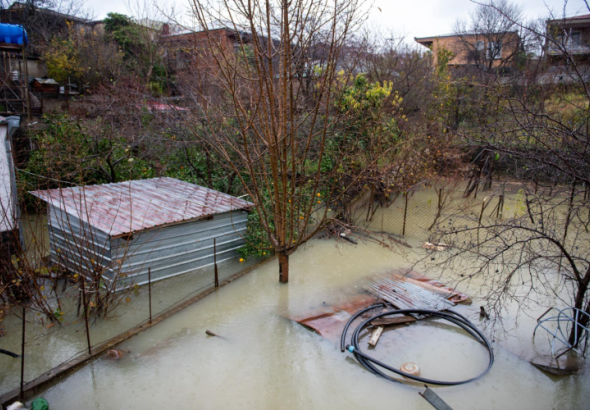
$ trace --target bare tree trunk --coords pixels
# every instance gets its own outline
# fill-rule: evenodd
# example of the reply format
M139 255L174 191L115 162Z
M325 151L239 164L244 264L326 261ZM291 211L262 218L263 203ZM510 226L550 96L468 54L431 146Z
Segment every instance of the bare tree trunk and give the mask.
M279 267L279 279L281 283L288 283L289 273L289 256L284 251L280 251L279 253L278 251Z
M207 181L208 187L209 188L213 188L212 177L211 161L211 157L209 151L207 150L205 151L206 159Z
M587 270L579 284L575 300L574 307L583 311L590 314L590 300L586 305L584 310L584 304L586 293L588 289L588 285L590 282L590 266ZM579 326L572 326L568 340L569 344L576 348L578 347L581 338L580 337L581 333L584 329ZM582 315L578 322L583 326L588 326L588 316Z
M206 145L206 183L213 184L211 162L217 157L225 161L234 173L228 182L238 179L254 205L261 226L279 259L279 281L288 283L288 256L320 230L328 218L329 203L336 203L348 186L334 177L336 171L327 171L322 167L309 167L310 160L322 165L329 158L334 170L338 170L340 162L348 156L330 145L341 120L351 115L336 104L351 80L341 81L337 68L355 32L365 19L368 11L361 0L345 0L341 1L311 0L304 2L262 0L258 2L224 1L218 11L212 11L206 0L191 0L193 15L206 30L205 54L211 69L211 83L222 92L217 93L224 103L209 105L187 121L191 130ZM314 100L302 112L304 101L299 90L302 76L300 71L320 49L324 50L321 62L312 64ZM213 19L223 24L232 23L229 32L249 32L234 42L236 53L227 53L227 41L219 41L218 31L208 29ZM205 101L209 100L210 92L197 86L193 92ZM364 174L362 169L350 178L355 183ZM343 148L356 153L357 145ZM204 124L207 133L198 132Z

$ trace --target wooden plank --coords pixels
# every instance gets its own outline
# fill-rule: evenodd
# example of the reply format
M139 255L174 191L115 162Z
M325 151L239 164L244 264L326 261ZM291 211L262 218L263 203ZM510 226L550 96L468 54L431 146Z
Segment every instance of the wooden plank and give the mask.
M388 317L376 319L370 323L374 326L382 326L402 324L414 322L417 320L413 317L409 316L398 316L396 317Z
M61 364L24 385L24 400L28 400L42 390L50 386L56 378L61 378L75 372L88 362L96 358L117 345L144 330L149 328L167 318L200 300L206 296L214 292L219 288L212 287L211 289L204 291L185 301L161 313L154 317L152 323L147 322L130 329L104 342L92 347L92 354L83 354ZM220 283L220 288L247 274L276 257L272 256L231 276ZM0 406L7 406L11 403L19 399L20 387L12 390L0 396Z
M376 347L377 344L381 335L382 335L384 328L383 326L377 326L373 331L371 337L369 341L369 345Z

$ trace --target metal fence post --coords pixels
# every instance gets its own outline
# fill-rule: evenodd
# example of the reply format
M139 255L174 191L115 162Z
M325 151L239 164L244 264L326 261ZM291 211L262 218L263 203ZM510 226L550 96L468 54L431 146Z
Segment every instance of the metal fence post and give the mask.
M406 226L406 222L408 203L408 196L409 192L406 192L405 195L405 205L404 210L403 223L402 236L405 236Z
M86 298L85 285L84 278L80 275L81 281L82 294L83 302L84 314L86 331L88 348L88 351L90 355L92 354L90 336L89 332L88 315L87 303Z
M218 273L218 269L216 257L216 238L214 238L214 267L215 283L215 287L218 288L219 286Z
M25 354L25 346L26 324L26 309L24 305L22 308L22 336L21 359L21 370L20 393L20 400L24 402L24 376Z
M486 208L486 198L485 197L482 203L481 210L478 221L477 234L477 249L479 253L480 246L480 242L479 237L481 224L485 208Z
M496 218L502 218L503 209L504 199L503 195L500 195L499 197L497 209L496 216Z
M149 303L149 321L151 325L152 323L152 301L151 282L151 267L149 267L148 270L148 283Z

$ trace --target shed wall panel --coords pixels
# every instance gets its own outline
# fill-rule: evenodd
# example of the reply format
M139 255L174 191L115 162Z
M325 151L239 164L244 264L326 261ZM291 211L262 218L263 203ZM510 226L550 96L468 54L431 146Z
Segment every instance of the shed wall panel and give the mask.
M111 268L111 252L110 237L105 233L96 229L81 221L75 216L69 214L49 204L48 209L48 219L51 256L53 261L65 267L73 272L78 272L82 274L89 273L98 265L102 266L105 270Z
M112 252L113 266L117 267L108 273L114 278L119 272L124 272L127 279L127 284L136 283L141 285L147 281L147 269L151 267L152 282L168 277L189 272L213 264L213 238L217 240L217 256L218 262L236 257L236 250L244 244L243 236L246 230L247 212L239 210L216 215L212 219L193 221L154 229L139 233L131 239L116 238L112 240Z
M0 232L12 231L15 227L14 221L15 217L14 212L14 207L11 175L13 171L11 161L9 157L9 143L6 138L8 126L2 123L0 126Z

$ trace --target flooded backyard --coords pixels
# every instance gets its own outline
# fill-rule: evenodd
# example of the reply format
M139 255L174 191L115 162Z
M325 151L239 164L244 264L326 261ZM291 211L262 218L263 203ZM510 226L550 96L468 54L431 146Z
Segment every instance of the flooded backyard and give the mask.
M279 284L277 260L271 260L178 313L122 343L118 348L128 352L121 360L113 361L100 357L41 393L54 409L228 408L273 409L433 408L417 393L425 390L421 383L392 383L370 373L348 352L342 353L336 344L288 318L305 317L364 293L363 279L413 265L414 261L438 258L446 252L430 255L422 248L435 207L432 192L423 191L415 195L409 208L415 207L429 218L409 213L405 239L411 247L400 246L396 251L362 240L356 245L325 239L312 240L290 257L290 283ZM454 310L466 316L485 332L492 343L496 360L490 372L477 381L460 386L432 388L454 409L496 409L500 408L545 409L584 409L590 390L589 367L585 365L580 374L562 377L552 376L537 369L528 361L549 351L549 338L541 332L532 344L532 333L538 317L553 304L563 307L563 301L534 299L518 317L518 302L507 303L502 323L482 319L479 314L485 283L480 279L464 280L471 270L459 260L454 268L441 271L434 264L412 266L472 297L472 305L457 305ZM375 350L367 350L367 336L361 340L363 349L375 357L397 368L408 361L418 364L425 379L457 380L475 377L487 367L488 356L485 348L457 327L439 320L426 319L407 326L386 330ZM60 331L50 332L39 326L27 330L28 349L25 379L30 380L83 350L86 342L83 323L74 316L67 326L54 327ZM93 345L147 320L147 292L142 288L117 310L116 317L99 321L90 328ZM154 314L211 285L212 270L204 270L154 284ZM378 211L370 224L372 229L401 234L403 206L401 200L385 212ZM0 355L0 394L18 386L20 361ZM18 317L10 316L3 323L9 332L1 340L4 348L19 352L20 334ZM242 262L223 263L220 271L222 280L245 267ZM565 289L555 289L557 295L565 296ZM207 329L221 337L206 336Z
M423 387L388 382L369 373L347 353L342 353L334 343L285 318L285 316L304 314L320 306L344 301L352 294L361 292L360 279L407 264L405 259L377 245L336 246L334 241L316 240L292 256L291 280L288 285L278 284L276 260L270 262L159 324L122 344L120 348L131 350L127 357L115 362L100 358L55 385L42 394L56 409L92 408L100 409L141 408L288 408L432 408L418 393ZM524 360L495 343L496 362L490 372L480 380L463 386L435 388L437 393L455 409L536 408L585 408L585 399L590 392L590 380L584 374L561 378L546 375ZM475 376L485 368L487 357L484 349L464 333L442 323L423 322L397 332L386 332L380 345L387 361L397 366L409 360L419 363L424 377L455 379ZM478 300L471 307L463 308L477 324ZM211 330L224 338L206 336L205 330Z
M431 1L428 7L412 7L389 0L226 1L190 0L166 8L153 2L130 2L124 10L107 1L12 1L0 15L0 112L0 410L158 410L163 409L250 410L435 410L590 410L590 0L493 0Z

